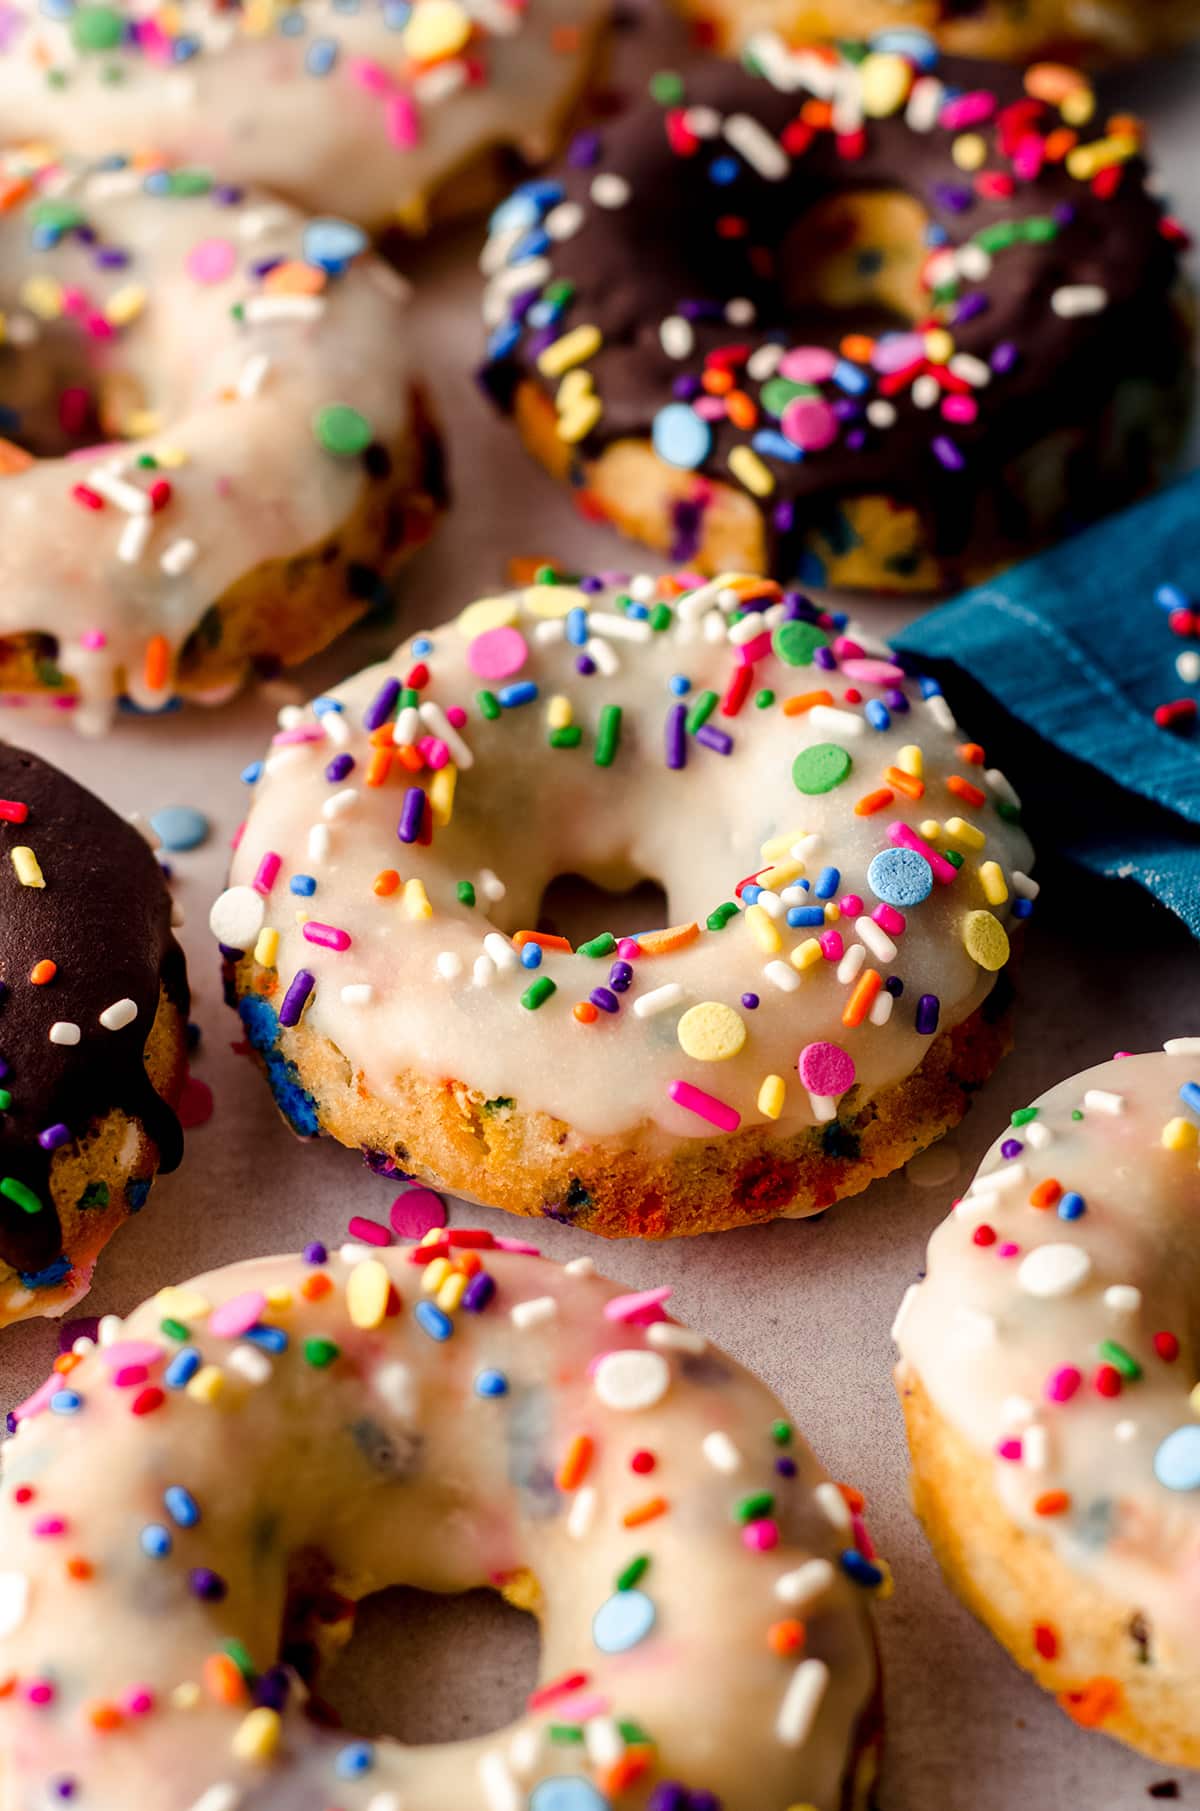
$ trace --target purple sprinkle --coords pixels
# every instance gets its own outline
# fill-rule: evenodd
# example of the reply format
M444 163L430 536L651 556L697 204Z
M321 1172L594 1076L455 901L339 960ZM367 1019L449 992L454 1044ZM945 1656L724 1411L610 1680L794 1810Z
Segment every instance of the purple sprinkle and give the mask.
M591 1003L604 1012L611 1014L618 1012L620 1003L616 994L606 987L596 986L589 996Z
M495 1279L485 1271L479 1271L471 1279L462 1297L461 1307L468 1312L475 1313L483 1311L494 1297L496 1290Z
M328 763L325 770L325 777L331 783L337 783L346 778L353 769L355 765L354 757L348 753L343 751L335 755Z
M256 1705L280 1712L284 1710L289 1695L290 1681L286 1669L280 1665L270 1668L255 1681L253 1689L253 1700Z
M1073 203L1067 202L1059 202L1052 211L1052 217L1059 226L1065 227L1073 224L1077 217L1077 210Z
M591 657L585 654L580 654L576 659L575 664L577 672L584 676L591 676L596 672L595 664Z
M722 306L711 301L696 299L684 299L679 303L678 312L690 320L724 320L724 311Z
M747 1010L756 1010L760 1003L760 998L757 994L748 992L743 994L741 997L742 1006Z
M900 998L904 990L904 984L901 978L897 976L890 976L884 983L885 989L895 998Z
M682 769L686 763L686 736L685 731L686 707L682 702L671 706L667 711L665 737L665 757L668 768L674 770Z
M124 268L129 262L129 254L120 247L98 247L94 261L99 268Z
M400 682L394 677L389 677L384 682L364 713L363 726L367 731L372 732L380 727L391 717L400 693Z
M954 324L960 325L985 313L990 308L990 299L982 292L976 291L963 296L956 305L952 316Z
M700 380L691 374L683 374L678 376L673 380L672 387L673 394L679 401L693 401L701 392L702 386Z
M695 740L704 746L724 756L730 755L733 748L733 740L729 735L709 724L704 724L695 733Z
M609 985L614 991L619 993L627 991L633 980L633 968L629 963L623 960L618 960L613 963L610 970Z
M690 1794L680 1782L666 1779L657 1785L647 1804L647 1811L688 1811Z
M973 203L973 196L970 190L960 185L938 183L933 186L933 194L936 201L948 211L958 214L968 211Z
M397 832L399 840L407 844L413 844L419 836L423 820L426 796L424 790L419 787L411 787L406 790Z
M784 499L777 504L772 514L772 523L777 533L785 536L791 533L796 524L796 505L792 500Z
M298 1023L305 1004L315 985L315 976L309 971L301 969L297 973L287 991L279 1011L279 1022L281 1026L290 1027Z
M990 362L993 372L1003 375L1011 371L1019 361L1019 350L1014 342L1004 341L996 345L992 352Z
M891 711L906 712L910 707L909 700L903 691L893 687L884 689L883 700Z
M59 1122L47 1127L38 1133L37 1140L42 1149L49 1151L53 1151L69 1141L71 1137L70 1129L64 1124Z
M915 1018L915 1028L919 1034L927 1036L933 1034L937 1029L940 1010L940 1002L938 996L931 994L923 994L918 1001Z
M778 1457L775 1461L775 1469L777 1474L787 1478L793 1478L796 1474L796 1462L790 1457L785 1455Z
M224 206L236 206L242 201L244 193L242 188L231 185L218 185L211 190L211 197L218 204Z
M195 1596L204 1602L220 1602L226 1597L228 1589L226 1581L214 1571L205 1567L193 1568L189 1575L189 1586Z
M580 579L579 588L587 594L592 595L598 594L604 590L604 580L597 576L589 575Z
M1022 1142L1014 1138L1008 1138L1001 1144L1001 1156L1008 1160L1012 1160L1021 1154L1024 1148Z
M575 168L587 168L595 164L601 154L602 142L600 135L595 130L577 133L569 148L567 161Z
M321 1241L312 1241L305 1245L302 1256L305 1262L314 1266L319 1266L327 1262L328 1254L326 1246Z
M831 672L837 670L837 661L832 649L822 644L814 650L814 664L823 670Z
M855 429L846 435L844 444L849 451L858 451L865 445L867 437L865 429Z
M965 469L966 458L955 442L945 435L936 435L931 442L931 449L941 465L949 471L957 472Z

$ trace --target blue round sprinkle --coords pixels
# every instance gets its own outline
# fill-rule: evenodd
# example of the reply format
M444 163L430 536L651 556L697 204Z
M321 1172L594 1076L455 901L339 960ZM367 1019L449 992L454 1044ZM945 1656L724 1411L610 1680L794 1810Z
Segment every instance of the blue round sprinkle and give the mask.
M668 683L671 693L677 697L683 697L690 689L691 681L684 674L676 674L671 676Z
M1200 1424L1190 1424L1178 1428L1166 1437L1158 1447L1154 1461L1155 1476L1166 1488L1176 1491L1191 1491L1200 1489Z
M264 770L264 763L260 759L249 764L242 770L240 778L246 785L254 785L261 777Z
M335 1758L334 1769L336 1776L341 1779L352 1779L360 1777L370 1771L374 1764L374 1748L369 1742L356 1742L340 1750Z
M542 949L537 943L526 943L520 951L520 960L523 967L530 970L538 968L542 960Z
M708 173L712 181L720 186L726 186L736 181L739 174L739 166L737 161L734 157L725 155L716 158L710 166Z
M1058 1217L1069 1221L1081 1218L1086 1213L1086 1205L1082 1196L1073 1191L1068 1191L1060 1198L1057 1209Z
M606 1654L622 1653L639 1644L652 1630L656 1621L656 1609L651 1599L643 1592L631 1590L615 1593L602 1605L593 1618L592 1635L596 1647Z
M936 41L931 34L917 27L892 27L878 32L871 39L871 49L878 53L890 52L909 59L920 68L927 70L935 68L940 58L940 52Z
M144 1553L150 1558L165 1558L172 1550L172 1536L165 1527L155 1524L148 1524L141 1530L140 1544Z
M474 1381L475 1394L485 1398L496 1398L507 1395L509 1386L504 1374L496 1370L484 1369L477 1374Z
M855 1549L846 1549L840 1556L840 1564L846 1575L854 1582L868 1589L875 1588L883 1582L884 1575L881 1568L869 1561L865 1556Z
M533 1789L528 1802L528 1811L608 1811L609 1802L590 1781L580 1776L565 1776L542 1781Z
M69 1415L77 1413L82 1406L83 1399L77 1392L67 1389L56 1391L49 1401L52 1412L62 1415Z
M331 272L340 270L367 247L366 236L360 228L348 221L335 218L320 218L309 221L301 238L305 261Z
M932 892L933 876L929 863L917 851L904 848L890 848L876 854L870 862L867 873L868 885L877 898L897 908L912 907L924 901Z
M210 823L205 814L194 808L185 806L168 806L153 814L150 819L150 825L166 849L172 851L185 851L198 847L206 841L210 833Z
M292 876L289 882L289 890L297 896L310 897L315 893L317 885L315 877L304 874L297 874Z
M685 469L694 469L702 464L711 449L712 435L709 425L685 402L670 403L659 410L652 423L652 439L655 452L669 464Z

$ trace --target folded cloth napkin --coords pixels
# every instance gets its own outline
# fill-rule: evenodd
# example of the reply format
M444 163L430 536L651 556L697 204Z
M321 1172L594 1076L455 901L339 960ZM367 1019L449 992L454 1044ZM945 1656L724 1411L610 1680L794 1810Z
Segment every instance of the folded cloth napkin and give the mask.
M1030 835L1096 874L1136 881L1200 935L1200 721L1180 710L1174 728L1156 723L1155 709L1178 700L1200 701L1186 653L1200 654L1200 472L932 611L901 631L894 644L900 654L944 681L961 720L988 745L1022 795ZM1197 600L1194 620L1172 613L1186 600Z

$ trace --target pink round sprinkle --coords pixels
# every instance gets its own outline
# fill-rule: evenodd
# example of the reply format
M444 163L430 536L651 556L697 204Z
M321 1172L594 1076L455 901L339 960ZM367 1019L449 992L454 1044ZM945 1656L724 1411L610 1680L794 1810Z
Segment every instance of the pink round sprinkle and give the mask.
M67 1532L67 1523L65 1519L57 1516L43 1516L35 1520L32 1525L32 1534L38 1538L52 1538L60 1536Z
M467 653L468 665L477 676L485 680L498 681L508 678L519 671L528 657L528 646L522 634L512 626L500 626L482 632L470 641Z
M821 383L831 378L837 364L836 356L827 348L816 346L805 346L790 349L780 361L778 368L779 375L792 382L810 384Z
M368 58L352 58L347 65L348 73L354 83L368 92L376 94L385 94L392 87L392 78L383 64Z
M870 915L879 926L893 938L904 933L906 926L905 916L885 902L881 902Z
M262 1291L247 1291L233 1298L213 1311L208 1322L208 1330L215 1337L225 1339L236 1339L243 1335L259 1321L267 1306L267 1297Z
M1021 1248L1016 1242L1007 1241L998 1245L996 1249L996 1255L1003 1259L1010 1259L1018 1255Z
M742 1542L750 1551L767 1552L775 1548L779 1541L779 1529L774 1521L769 1519L752 1522L742 1530Z
M185 261L185 267L189 275L196 281L203 284L217 284L229 278L236 268L237 257L235 244L226 238L209 238L197 242L189 252Z
M26 1688L27 1701L34 1705L43 1706L52 1702L55 1695L55 1689L51 1681L41 1680L33 1680Z
M858 683L892 686L901 684L905 676L903 670L892 662L882 659L863 657L844 659L841 664L841 671L848 678Z
M959 423L973 423L978 415L978 406L973 397L957 394L949 394L942 399L941 410L944 419Z
M408 1190L394 1200L389 1215L392 1229L398 1238L419 1240L429 1232L444 1227L447 1223L447 1209L441 1197L432 1190L416 1187Z
M843 896L839 902L840 908L845 915L856 917L862 913L864 904L861 896L854 894L848 894Z
M1006 1461L1017 1462L1021 1461L1023 1450L1022 1441L1018 1438L1009 1438L1000 1442L996 1448L997 1456Z
M1066 1402L1077 1392L1082 1381L1082 1374L1075 1366L1063 1366L1051 1374L1045 1383L1045 1394L1050 1401Z
M817 451L829 446L837 438L839 427L838 419L829 403L821 398L796 397L788 404L781 418L780 425L784 434L792 443L806 451Z
M630 961L634 960L641 954L640 947L636 939L625 937L618 940L617 953L623 960Z
M146 1686L133 1686L123 1693L119 1700L120 1707L127 1714L137 1716L148 1714L154 1707L155 1699L152 1689Z
M818 940L823 955L827 960L837 962L841 960L845 952L843 938L837 930L828 930L820 935Z
M80 639L83 647L89 651L97 651L107 646L107 637L104 631L99 629L93 629L84 632Z
M421 135L420 118L415 103L408 94L400 92L388 96L385 102L385 127L389 141L399 149L411 148L419 143Z
M115 1369L112 1375L112 1383L119 1388L127 1388L146 1383L149 1374L146 1366L141 1364L125 1364Z
M455 705L447 708L446 717L452 727L459 729L463 727L467 720L467 714L463 706Z
M797 1064L799 1076L806 1089L813 1095L830 1098L840 1096L853 1085L856 1075L856 1066L850 1054L836 1044L821 1041L807 1045L801 1050Z
M356 1215L351 1217L348 1224L348 1231L351 1238L380 1247L388 1246L391 1242L391 1235L381 1223L365 1217Z

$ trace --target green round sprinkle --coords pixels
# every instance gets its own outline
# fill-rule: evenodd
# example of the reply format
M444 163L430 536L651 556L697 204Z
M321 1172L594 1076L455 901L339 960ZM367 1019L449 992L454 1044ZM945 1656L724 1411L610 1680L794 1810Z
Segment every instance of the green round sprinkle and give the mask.
M740 1500L735 1506L734 1514L737 1521L745 1525L768 1518L774 1509L775 1500L773 1493L763 1491L748 1496Z
M594 753L594 764L601 767L609 767L615 758L620 739L622 712L621 706L609 704L602 707L597 732L597 738Z
M757 709L768 709L774 704L776 695L773 690L765 689L757 694L754 701Z
M536 570L534 576L534 584L553 586L561 582L557 569L551 565L541 565Z
M185 1341L190 1337L190 1331L186 1324L173 1317L166 1317L160 1323L160 1330L166 1337L180 1342Z
M611 932L605 932L579 945L576 953L592 958L602 958L610 954L616 947L616 938Z
M765 412L776 418L780 417L790 402L799 397L809 397L821 394L816 386L799 383L777 375L764 384L760 392L760 402Z
M1124 1379L1134 1381L1140 1379L1143 1373L1139 1363L1128 1350L1113 1340L1105 1339L1098 1346L1099 1356L1114 1367Z
M334 1341L321 1337L316 1336L305 1339L303 1349L305 1361L312 1367L322 1369L332 1365L340 1355L340 1349Z
M649 619L652 632L661 633L671 626L673 616L669 605L664 602L659 602L652 610Z
M653 99L661 105L672 106L680 104L684 100L685 90L683 80L677 72L668 70L655 72L650 81L650 93Z
M360 412L345 404L329 404L317 410L313 418L313 430L318 443L328 452L337 457L353 457L362 453L371 442L372 434L370 423Z
M812 664L817 648L827 645L829 637L820 628L810 622L789 620L778 624L772 634L772 649L778 659L791 666L808 666Z
M685 720L685 726L688 733L694 735L707 721L719 702L717 693L713 691L705 691L698 694Z
M998 814L1006 821L1016 824L1020 823L1021 819L1020 807L1007 800L997 800L995 807Z
M473 908L476 903L476 892L473 883L466 881L460 881L457 885L457 898L459 903L469 908Z
M522 1006L531 1011L537 1010L557 991L556 984L548 975L541 975L520 996Z
M776 1445L785 1446L791 1443L794 1431L791 1424L787 1420L779 1419L772 1424L771 1435L772 1439Z
M107 51L115 48L121 43L124 33L124 24L119 12L112 7L95 4L77 7L71 18L71 38L77 50L84 51Z
M36 1194L17 1178L5 1177L0 1180L0 1194L12 1201L26 1213L31 1215L43 1211L43 1203Z
M170 173L170 194L174 197L192 197L206 195L212 190L213 180L211 173L202 169L184 168Z
M633 1589L644 1576L650 1565L650 1558L646 1555L637 1555L618 1574L615 1582L616 1590L621 1592Z
M829 792L845 781L851 771L852 761L849 752L838 744L820 743L801 751L794 761L792 771L793 782L798 790L809 796L821 795Z
M1074 1109L1071 1116L1073 1121L1080 1121L1085 1117L1081 1109Z
M957 869L962 869L966 858L958 851L952 849L948 849L943 852L946 860Z

